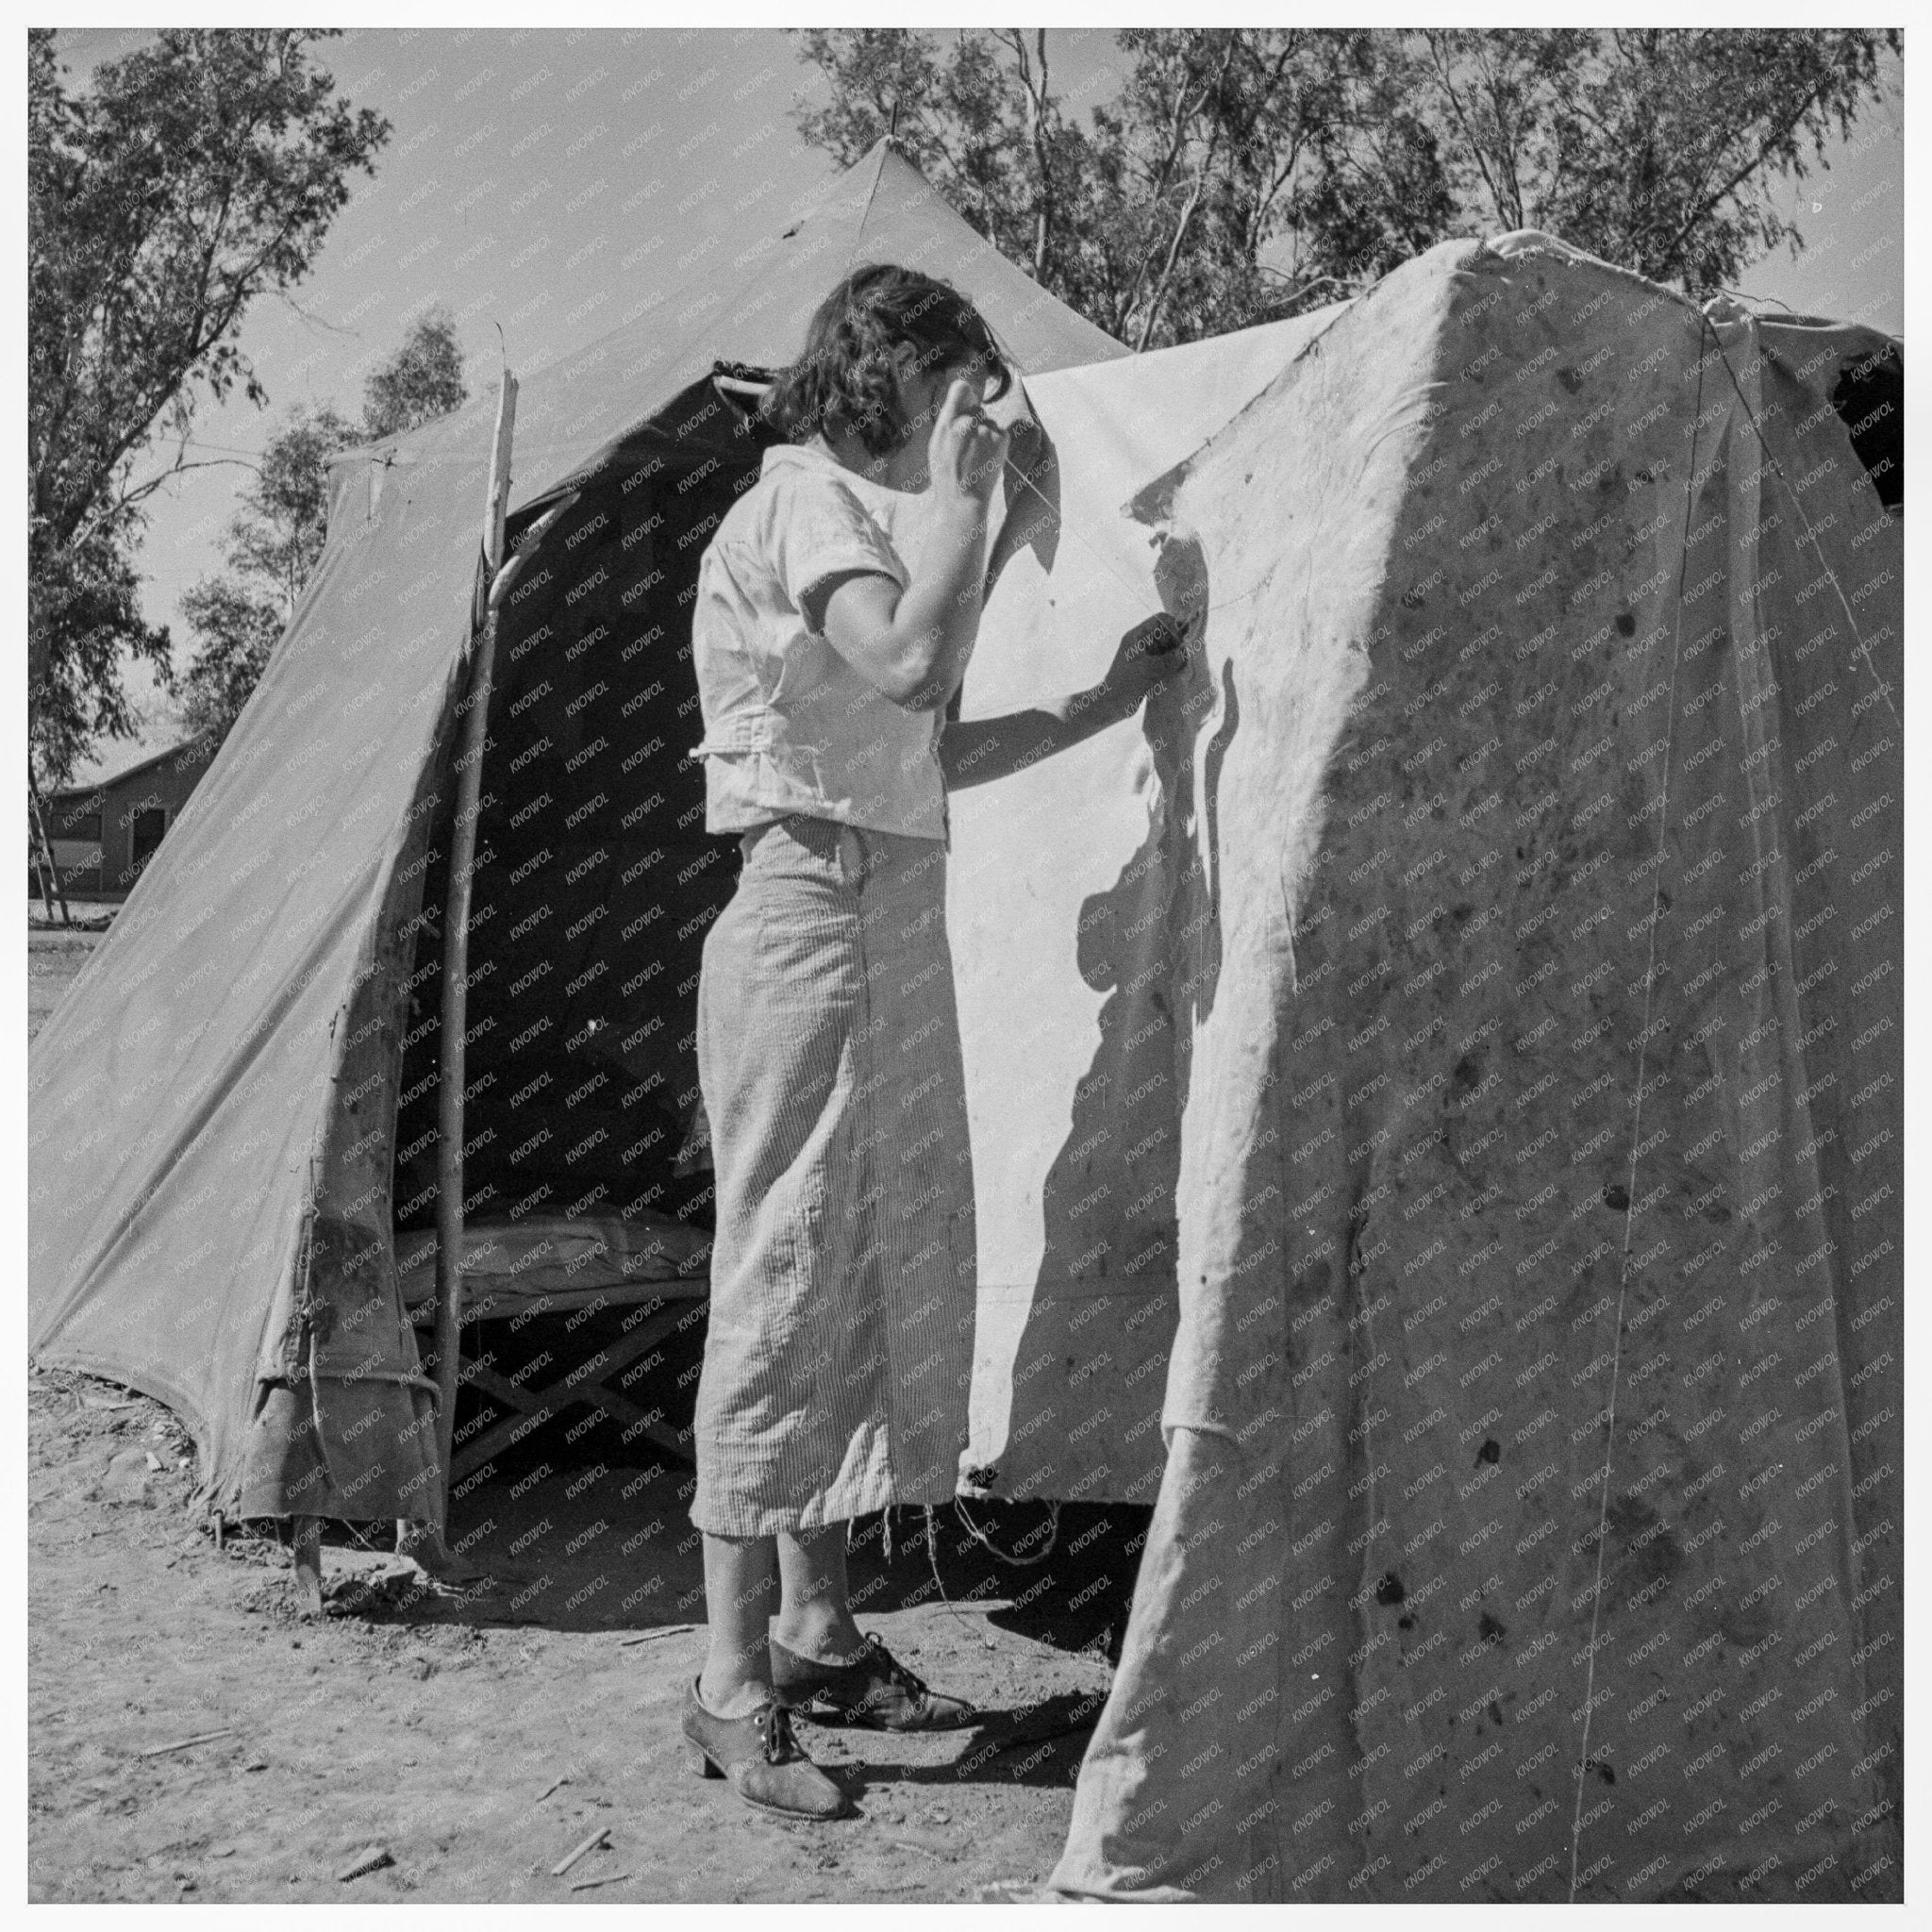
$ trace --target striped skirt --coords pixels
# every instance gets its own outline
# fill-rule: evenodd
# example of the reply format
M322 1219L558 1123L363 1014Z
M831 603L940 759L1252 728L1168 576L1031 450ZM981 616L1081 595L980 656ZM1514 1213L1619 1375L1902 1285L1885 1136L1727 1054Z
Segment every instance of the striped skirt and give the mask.
M695 1416L697 1479L691 1518L701 1530L737 1538L814 1529L890 1506L952 1498L966 1441L976 1276L971 1154L953 976L944 924L946 852L942 843L795 814L744 834L738 889L704 941L696 1043L717 1187L709 1320Z

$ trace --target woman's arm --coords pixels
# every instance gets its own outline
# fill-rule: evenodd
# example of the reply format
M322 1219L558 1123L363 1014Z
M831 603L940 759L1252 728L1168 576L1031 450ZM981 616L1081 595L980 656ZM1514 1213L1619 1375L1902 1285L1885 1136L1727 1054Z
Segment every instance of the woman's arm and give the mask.
M939 710L951 700L976 632L980 610L979 565L986 524L985 507L937 503L910 583L902 591L894 579L875 573L852 574L834 580L824 600L823 632L835 650L889 699L911 710Z
M1140 699L1128 705L1103 684L1047 704L992 718L948 722L937 751L948 789L956 790L1008 776L1047 757L1064 750L1131 715Z
M989 719L953 721L946 724L937 751L948 789L959 789L1008 776L1134 715L1148 691L1180 670L1187 659L1179 625L1163 613L1134 627L1122 640L1114 660L1099 684L1045 705Z
M1007 436L977 412L967 383L954 383L936 421L929 444L931 485L930 521L911 583L902 591L891 578L870 573L842 577L825 600L823 629L834 648L890 699L910 709L939 710L949 702L976 633L981 599L980 571L990 496L1006 449Z

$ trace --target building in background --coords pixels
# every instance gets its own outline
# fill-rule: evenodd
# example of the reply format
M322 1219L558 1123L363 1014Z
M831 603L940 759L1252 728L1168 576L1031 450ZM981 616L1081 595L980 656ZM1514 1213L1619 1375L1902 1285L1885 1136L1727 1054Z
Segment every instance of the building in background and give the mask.
M205 733L148 758L100 783L50 793L42 801L46 831L65 892L70 898L116 902L125 899L213 758L220 739ZM28 895L39 896L32 827L28 824Z

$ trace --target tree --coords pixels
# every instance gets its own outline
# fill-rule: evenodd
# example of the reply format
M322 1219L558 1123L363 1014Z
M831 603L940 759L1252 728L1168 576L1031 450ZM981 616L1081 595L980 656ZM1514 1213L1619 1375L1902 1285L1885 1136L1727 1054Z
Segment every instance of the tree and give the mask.
M256 685L320 556L325 536L327 465L331 456L357 439L353 427L327 405L296 412L267 442L255 480L242 492L242 508L229 525L226 553L230 573L199 580L182 596L180 608L199 646L185 674L166 674L188 731L226 733Z
M452 318L439 308L414 322L397 350L367 376L360 430L327 405L295 411L267 443L254 481L243 491L241 508L228 527L227 572L199 580L181 599L181 609L198 644L185 674L170 674L168 681L187 730L225 735L252 693L322 554L326 535L327 479L330 458L357 443L406 432L462 406L468 395Z
M1424 113L1440 126L1458 204L1488 228L1543 227L1657 281L1700 295L1714 292L1783 241L1797 254L1804 240L1773 199L1784 173L1802 180L1813 162L1828 165L1825 143L1833 128L1846 136L1860 107L1882 97L1878 55L1901 50L1897 30L1670 30L1644 28L1584 33L1561 30L1424 31L1406 71Z
M370 375L365 388L364 434L372 441L405 433L460 408L469 395L463 377L463 358L457 341L455 323L447 310L438 306L416 320L398 350Z
M887 131L979 230L1060 298L1119 339L1142 348L1244 325L1349 293L1445 237L1537 225L1659 280L1707 293L1779 240L1803 241L1771 201L1782 171L1798 174L1878 91L1878 52L1901 44L1893 31L1422 30L1125 29L1115 38L1129 65L1119 93L1074 125L1050 86L1046 34L1008 28L939 36L885 29L805 32L798 52L830 84L830 104L799 112L800 133L848 165Z
M1117 98L1092 108L1086 129L1070 123L1051 87L1046 35L1012 29L959 33L946 48L932 36L883 29L807 32L799 53L830 81L831 103L799 114L802 134L849 165L890 127L911 158L983 233L1062 299L1119 339L1142 349L1284 315L1339 293L1337 270L1380 272L1355 251L1344 208L1317 199L1353 116L1378 112L1389 155L1390 201L1407 212L1398 240L1426 246L1454 210L1419 129L1404 117L1374 60L1375 36L1354 29L1124 29L1115 40L1130 65Z
M1405 254L1436 239L1455 210L1435 174L1429 142L1393 94L1375 91L1375 36L1357 30L1258 29L1127 30L1117 39L1134 61L1119 100L1093 109L1106 253L1129 272L1115 304L1116 334L1138 348L1221 332L1325 302L1402 258L1365 255L1342 206L1322 198L1336 155L1352 125L1364 121L1378 129L1390 197L1406 214L1393 244Z
M140 618L134 561L147 496L189 462L188 441L197 403L242 389L255 402L266 399L236 340L248 307L260 293L285 291L306 276L358 167L367 174L390 126L378 115L334 99L334 79L310 62L310 31L255 29L162 32L156 43L98 69L84 92L67 92L50 30L30 33L28 80L29 724L32 762L43 784L58 785L102 736L125 736L135 727L121 673L128 656L168 668L169 635ZM161 431L179 440L174 461L137 483L135 464Z
M182 595L181 607L199 646L185 674L170 674L170 688L177 699L180 724L191 736L211 731L225 737L253 691L287 623L276 602L258 594L230 575L201 579Z

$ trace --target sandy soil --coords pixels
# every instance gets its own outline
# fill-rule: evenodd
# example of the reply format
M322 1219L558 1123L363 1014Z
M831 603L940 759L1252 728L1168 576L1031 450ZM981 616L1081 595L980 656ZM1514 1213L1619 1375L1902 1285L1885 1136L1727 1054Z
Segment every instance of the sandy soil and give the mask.
M862 1621L935 1686L973 1700L988 1717L980 1728L914 1739L801 1724L807 1746L845 1785L860 1815L826 1825L787 1825L683 1770L676 1716L704 1637L701 1572L675 1467L574 1468L560 1424L526 1464L461 1500L451 1531L498 1580L469 1595L427 1589L386 1549L339 1530L325 1548L325 1617L297 1618L287 1551L269 1524L216 1541L189 1507L196 1480L187 1434L162 1407L92 1378L41 1371L29 1376L29 1893L35 1900L962 1900L997 1882L1042 1878L1059 1856L1075 1773L1124 1625L1145 1511L1065 1508L1052 1557L1023 1569L993 1560L941 1510L932 1551L918 1511L900 1512L889 1557L877 1518L861 1524L851 1571ZM87 956L86 943L37 936L30 942L30 1030L38 1026ZM1000 1547L1037 1556L1050 1541L1043 1505L975 1510ZM550 1868L601 1825L610 1836L560 1878ZM371 1844L391 1861L351 1880L337 1875Z

